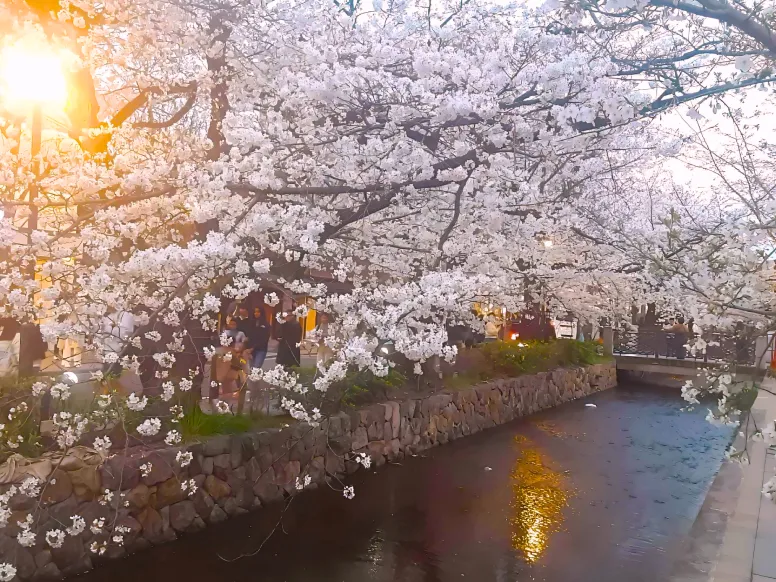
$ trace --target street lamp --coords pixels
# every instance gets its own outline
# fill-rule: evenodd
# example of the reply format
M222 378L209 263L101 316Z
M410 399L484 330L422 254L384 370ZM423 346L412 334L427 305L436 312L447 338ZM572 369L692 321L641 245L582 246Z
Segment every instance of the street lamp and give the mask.
M26 106L51 106L63 108L67 100L67 83L64 72L63 53L59 53L49 47L39 45L30 40L10 44L0 54L0 95L5 106L9 108L22 108Z
M0 104L6 109L24 116L31 113L31 160L33 177L28 190L29 209L28 226L28 244L32 247L32 233L38 228L38 209L36 205L41 167L40 155L44 109L63 109L67 100L67 83L64 71L63 54L57 52L38 39L29 38L6 46L0 53ZM19 370L20 375L32 374L36 343L41 341L37 326L30 324L22 326L20 339ZM33 260L28 268L28 274L34 282L37 261Z
M64 71L63 54L30 39L6 46L0 53L0 103L5 109L24 116L31 113L32 122L31 133L31 154L33 173L35 177L30 189L31 212L37 192L40 169L40 160L36 160L40 152L43 112L44 108L62 111L68 98L67 83ZM34 230L38 225L29 224L30 230ZM36 223L37 216L30 219Z

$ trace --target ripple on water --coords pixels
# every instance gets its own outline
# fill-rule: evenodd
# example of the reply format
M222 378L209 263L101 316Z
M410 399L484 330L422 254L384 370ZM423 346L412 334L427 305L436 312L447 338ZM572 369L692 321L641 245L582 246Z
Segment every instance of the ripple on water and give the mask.
M705 423L705 409L684 413L678 391L621 387L425 452L423 458L402 460L401 465L349 476L357 495L351 502L326 486L295 498L274 537L256 554L265 534L277 526L279 510L270 508L104 566L76 582L129 582L178 578L193 582L383 582L520 581L543 582L653 582L665 580L673 555L687 532L722 457L731 433ZM218 558L218 554L230 557L256 553L230 564ZM585 402L595 402L597 409L585 408Z

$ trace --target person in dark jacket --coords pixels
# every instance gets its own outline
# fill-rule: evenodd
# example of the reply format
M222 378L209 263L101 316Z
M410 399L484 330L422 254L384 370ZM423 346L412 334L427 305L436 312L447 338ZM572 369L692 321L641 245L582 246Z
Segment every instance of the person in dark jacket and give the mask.
M262 308L258 306L254 308L253 315L247 335L250 349L252 350L251 354L250 365L251 368L262 368L264 362L267 354L269 340L271 333L271 328L265 316Z
M240 305L234 318L236 322L236 327L238 331L243 333L247 339L250 335L250 334L253 323L253 321L249 314L248 308Z
M280 365L287 367L299 366L301 361L300 344L302 337L302 328L294 313L290 313L285 316L284 322L280 327L278 340L279 342L276 362Z
M748 344L746 329L743 323L739 322L736 326L734 331L735 335L735 354L737 363L748 363L749 360L747 352Z
M42 336L39 325L32 323L22 323L19 329L20 333L20 349L18 359L18 368L20 376L29 376L33 374L35 370L35 364L46 357L47 345Z

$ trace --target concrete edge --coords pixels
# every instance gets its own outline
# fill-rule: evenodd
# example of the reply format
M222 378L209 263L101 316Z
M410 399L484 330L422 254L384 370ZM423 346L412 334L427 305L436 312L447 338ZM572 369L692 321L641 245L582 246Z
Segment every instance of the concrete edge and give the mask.
M762 442L748 440L756 426L762 428L766 420L776 418L776 396L761 389L750 413L749 424L745 420L733 444L738 451L748 448L749 464L724 462L714 480L683 548L682 556L675 564L670 578L670 582L752 582L754 573L762 574L763 568L770 568L770 563L759 567L761 571L757 573L756 556L760 555L759 562L776 555L770 542L766 544L763 538L764 532L774 530L776 520L769 519L766 529L760 521L763 502L773 503L763 498L761 491L763 483L771 475L766 475L767 446ZM746 429L746 435L741 434Z

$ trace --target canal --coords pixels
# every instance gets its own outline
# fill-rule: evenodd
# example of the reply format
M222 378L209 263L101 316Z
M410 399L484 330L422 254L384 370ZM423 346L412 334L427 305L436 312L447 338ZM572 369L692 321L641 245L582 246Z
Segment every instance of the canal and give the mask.
M714 427L705 421L706 407L686 412L677 390L623 386L429 451L423 458L406 459L402 464L352 476L356 497L350 502L337 492L323 488L295 498L273 536L257 551L269 531L278 523L279 508L250 514L173 543L105 564L77 579L81 582L127 582L181 579L190 582L445 582L449 581L650 582L666 580L721 461L733 429Z

